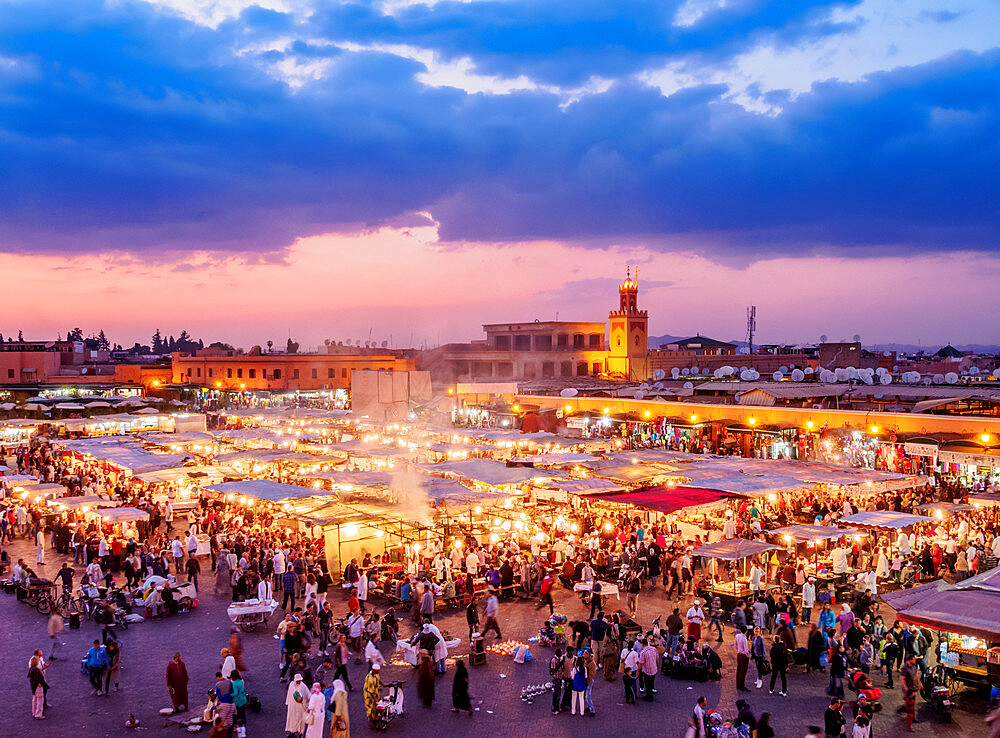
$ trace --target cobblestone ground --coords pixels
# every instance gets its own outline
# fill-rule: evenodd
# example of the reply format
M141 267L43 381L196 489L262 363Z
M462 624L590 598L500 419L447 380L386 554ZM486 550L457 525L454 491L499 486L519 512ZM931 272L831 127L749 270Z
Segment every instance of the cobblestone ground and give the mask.
M188 668L192 701L211 687L231 625L226 614L227 597L215 597L205 576L198 609L189 614L134 625L121 635L123 650L121 690L106 697L92 696L88 680L80 673L80 660L99 631L95 624L85 620L80 630L65 630L48 675L51 707L44 722L31 719L26 665L34 648L49 649L45 618L10 595L0 594L0 637L5 645L0 699L6 707L1 736L117 736L131 733L122 727L130 711L139 719L142 731L181 735L181 728L166 728L157 710L171 704L165 685L165 666L175 651L181 651ZM519 666L509 657L489 653L487 665L470 669L475 714L471 717L450 713L452 668L438 683L436 702L427 709L416 700L414 670L397 659L383 672L383 681L406 679L406 713L389 727L388 734L441 738L441 734L480 737L484 731L503 736L603 736L626 732L632 736L682 736L698 695L729 718L736 714L732 631L727 629L721 649L725 676L722 682L697 683L658 678L656 702L624 705L621 680L609 684L599 677L594 690L596 718L551 714L551 698L546 694L529 704L520 702L521 687L547 681L548 649L534 647L535 661ZM244 635L247 691L260 697L263 707L261 714L249 713L249 736L283 737L285 685L278 681L277 643L270 628ZM826 704L824 675L805 675L801 666L789 673L789 696L769 695L766 688L747 695L756 713L770 711L778 737L801 738L810 724L821 725ZM884 710L876 717L873 736L984 736L984 700L958 694L954 723L944 724L919 700L916 734L906 734L895 710L902 703L898 689L883 696ZM544 617L530 602L502 603L499 622L506 638L525 640L536 632ZM352 734L369 735L360 689L364 667L350 667L356 691L349 696ZM459 610L440 615L439 626L463 639L452 657L467 656L465 613ZM646 624L672 607L659 592L640 596L639 621ZM572 593L561 589L555 596L557 610L575 619L589 612ZM25 541L16 541L7 548L14 561L20 555L33 564L36 551ZM63 559L50 550L44 570L54 575ZM882 610L888 624L892 622L892 611ZM404 634L411 633L411 624L402 624ZM276 626L280 610L271 622Z

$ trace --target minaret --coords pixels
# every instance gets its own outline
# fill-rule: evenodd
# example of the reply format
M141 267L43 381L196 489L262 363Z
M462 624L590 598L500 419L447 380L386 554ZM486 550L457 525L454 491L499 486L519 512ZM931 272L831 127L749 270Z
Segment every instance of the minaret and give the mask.
M620 304L618 310L609 311L609 344L608 373L625 379L641 381L648 377L648 312L637 308L638 285L631 277L631 270L628 266L625 280L619 287Z

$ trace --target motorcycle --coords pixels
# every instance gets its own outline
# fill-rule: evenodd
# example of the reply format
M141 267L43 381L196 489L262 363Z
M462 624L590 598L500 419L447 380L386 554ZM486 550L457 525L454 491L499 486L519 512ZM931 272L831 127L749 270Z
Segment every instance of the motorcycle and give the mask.
M404 681L394 681L385 686L389 692L376 704L374 722L376 731L385 731L394 718L403 715L403 706L404 694L402 688Z
M950 698L950 690L945 686L939 683L931 670L928 670L921 679L921 683L920 694L923 699L942 715L945 722L951 722L952 716L952 708Z

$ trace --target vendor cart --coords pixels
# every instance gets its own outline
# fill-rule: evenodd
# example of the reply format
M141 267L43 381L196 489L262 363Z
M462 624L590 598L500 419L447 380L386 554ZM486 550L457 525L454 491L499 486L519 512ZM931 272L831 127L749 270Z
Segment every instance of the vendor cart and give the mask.
M229 605L227 612L232 622L245 632L252 632L260 625L265 624L280 604L276 600L262 601L253 599L242 602L235 602Z

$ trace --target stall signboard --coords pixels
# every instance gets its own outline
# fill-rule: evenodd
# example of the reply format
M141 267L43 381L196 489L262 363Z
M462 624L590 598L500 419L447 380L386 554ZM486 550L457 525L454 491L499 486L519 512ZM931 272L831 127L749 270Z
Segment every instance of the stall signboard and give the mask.
M996 456L947 451L939 451L938 461L943 464L953 463L981 467L996 469L1000 468L1000 456Z
M918 456L934 458L938 452L938 447L933 444L914 443L906 442L904 445L904 452L910 456Z
M566 419L566 424L567 428L575 428L581 430L587 429L588 421L586 417L571 417Z

